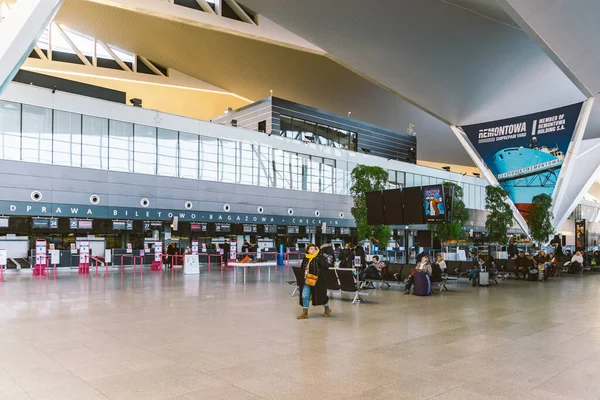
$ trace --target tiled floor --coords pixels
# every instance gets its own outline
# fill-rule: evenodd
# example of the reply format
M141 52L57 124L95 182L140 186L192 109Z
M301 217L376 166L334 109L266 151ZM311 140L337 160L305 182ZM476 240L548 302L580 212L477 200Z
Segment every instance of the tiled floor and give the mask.
M565 277L545 283L508 281L497 287L475 288L462 284L451 292L424 298L403 295L399 289L373 291L366 298L370 303L357 306L336 294L331 302L334 312L331 318L321 318L322 308L311 310L309 320L296 321L299 305L284 280L292 275L290 270L273 274L272 282L258 281L252 272L247 285L233 283L233 271L189 276L145 272L143 279L127 274L114 273L108 278L83 277L62 272L56 282L33 279L27 273L7 275L0 287L0 399L264 399L529 399L600 399L600 275Z

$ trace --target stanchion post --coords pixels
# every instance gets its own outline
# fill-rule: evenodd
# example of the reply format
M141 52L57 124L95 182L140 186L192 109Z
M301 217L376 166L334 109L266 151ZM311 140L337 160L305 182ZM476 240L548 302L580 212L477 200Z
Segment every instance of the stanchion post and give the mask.
M53 264L53 271L54 269L53 275L53 279L55 280L57 279L56 274L56 264Z

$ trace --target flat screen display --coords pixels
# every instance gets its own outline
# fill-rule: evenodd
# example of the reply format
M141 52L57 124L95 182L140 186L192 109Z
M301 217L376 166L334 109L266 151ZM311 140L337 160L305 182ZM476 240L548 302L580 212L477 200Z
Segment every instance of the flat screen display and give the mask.
M351 233L351 229L346 227L347 228L344 227L340 228L340 234L343 235L350 235Z
M229 233L231 229L231 225L229 224L215 224L215 231L218 233Z
M404 221L405 224L424 224L423 211L423 203L422 192L421 187L409 187L403 189L403 203L404 207L403 211Z
M277 233L277 225L264 225L264 232L267 233Z
M133 230L133 221L116 221L116 220L112 222L113 230Z
M246 233L256 233L257 231L257 226L255 225L245 225L247 224L243 225L243 232Z
M336 233L336 229L335 227L331 227L327 226L324 231L323 233L329 235L335 235Z
M403 209L403 198L401 189L393 189L391 190L385 190L383 193L383 199L384 225L399 225L404 224Z
M191 223L190 225L190 229L191 231L200 232L206 232L207 230L207 224L203 223Z
M35 229L48 229L49 227L49 220L44 218L45 219L37 218L33 218L32 221L32 228Z
M376 191L372 192L366 192L367 218L367 223L372 226L384 225L383 198L382 191Z
M311 226L307 226L306 229L306 234L316 234L317 232L317 227Z
M92 220L78 220L78 229L92 229Z
M424 215L424 219L426 223L441 223L445 222L446 212L445 210L444 191L442 184L435 185L423 186L422 191L422 196Z

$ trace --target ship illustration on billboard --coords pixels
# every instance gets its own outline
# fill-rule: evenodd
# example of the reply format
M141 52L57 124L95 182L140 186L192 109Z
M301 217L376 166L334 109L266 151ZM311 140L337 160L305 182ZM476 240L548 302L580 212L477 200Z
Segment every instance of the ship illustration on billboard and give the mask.
M500 184L508 193L518 210L523 214L528 212L531 206L531 201L534 196L543 193L552 195L557 182L564 159L564 153L556 146L549 148L545 146L537 147L537 140L532 140L530 147L509 148L498 151L493 158L494 167L497 172L496 178Z
M552 197L571 141L582 103L543 112L509 119L462 127L465 133L482 159L495 177L498 183L509 193L509 197L522 215L526 216L530 210L533 197L540 194L546 194Z

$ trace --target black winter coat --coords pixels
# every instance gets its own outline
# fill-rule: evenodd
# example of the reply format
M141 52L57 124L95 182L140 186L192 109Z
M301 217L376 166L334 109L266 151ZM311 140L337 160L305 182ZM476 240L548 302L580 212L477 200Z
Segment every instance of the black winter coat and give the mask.
M352 250L344 248L340 253L339 258L340 264L340 268L352 268L353 266L354 257L354 253Z
M320 254L312 260L312 261L305 257L302 261L301 265L301 269L304 273L307 264L310 260L309 273L320 276L319 277L315 286L311 288L312 304L314 306L325 305L329 299L327 295L327 279L329 264L325 258L325 257ZM299 282L299 292L302 293L305 283L304 279ZM302 305L302 297L300 295L299 301L301 307Z

